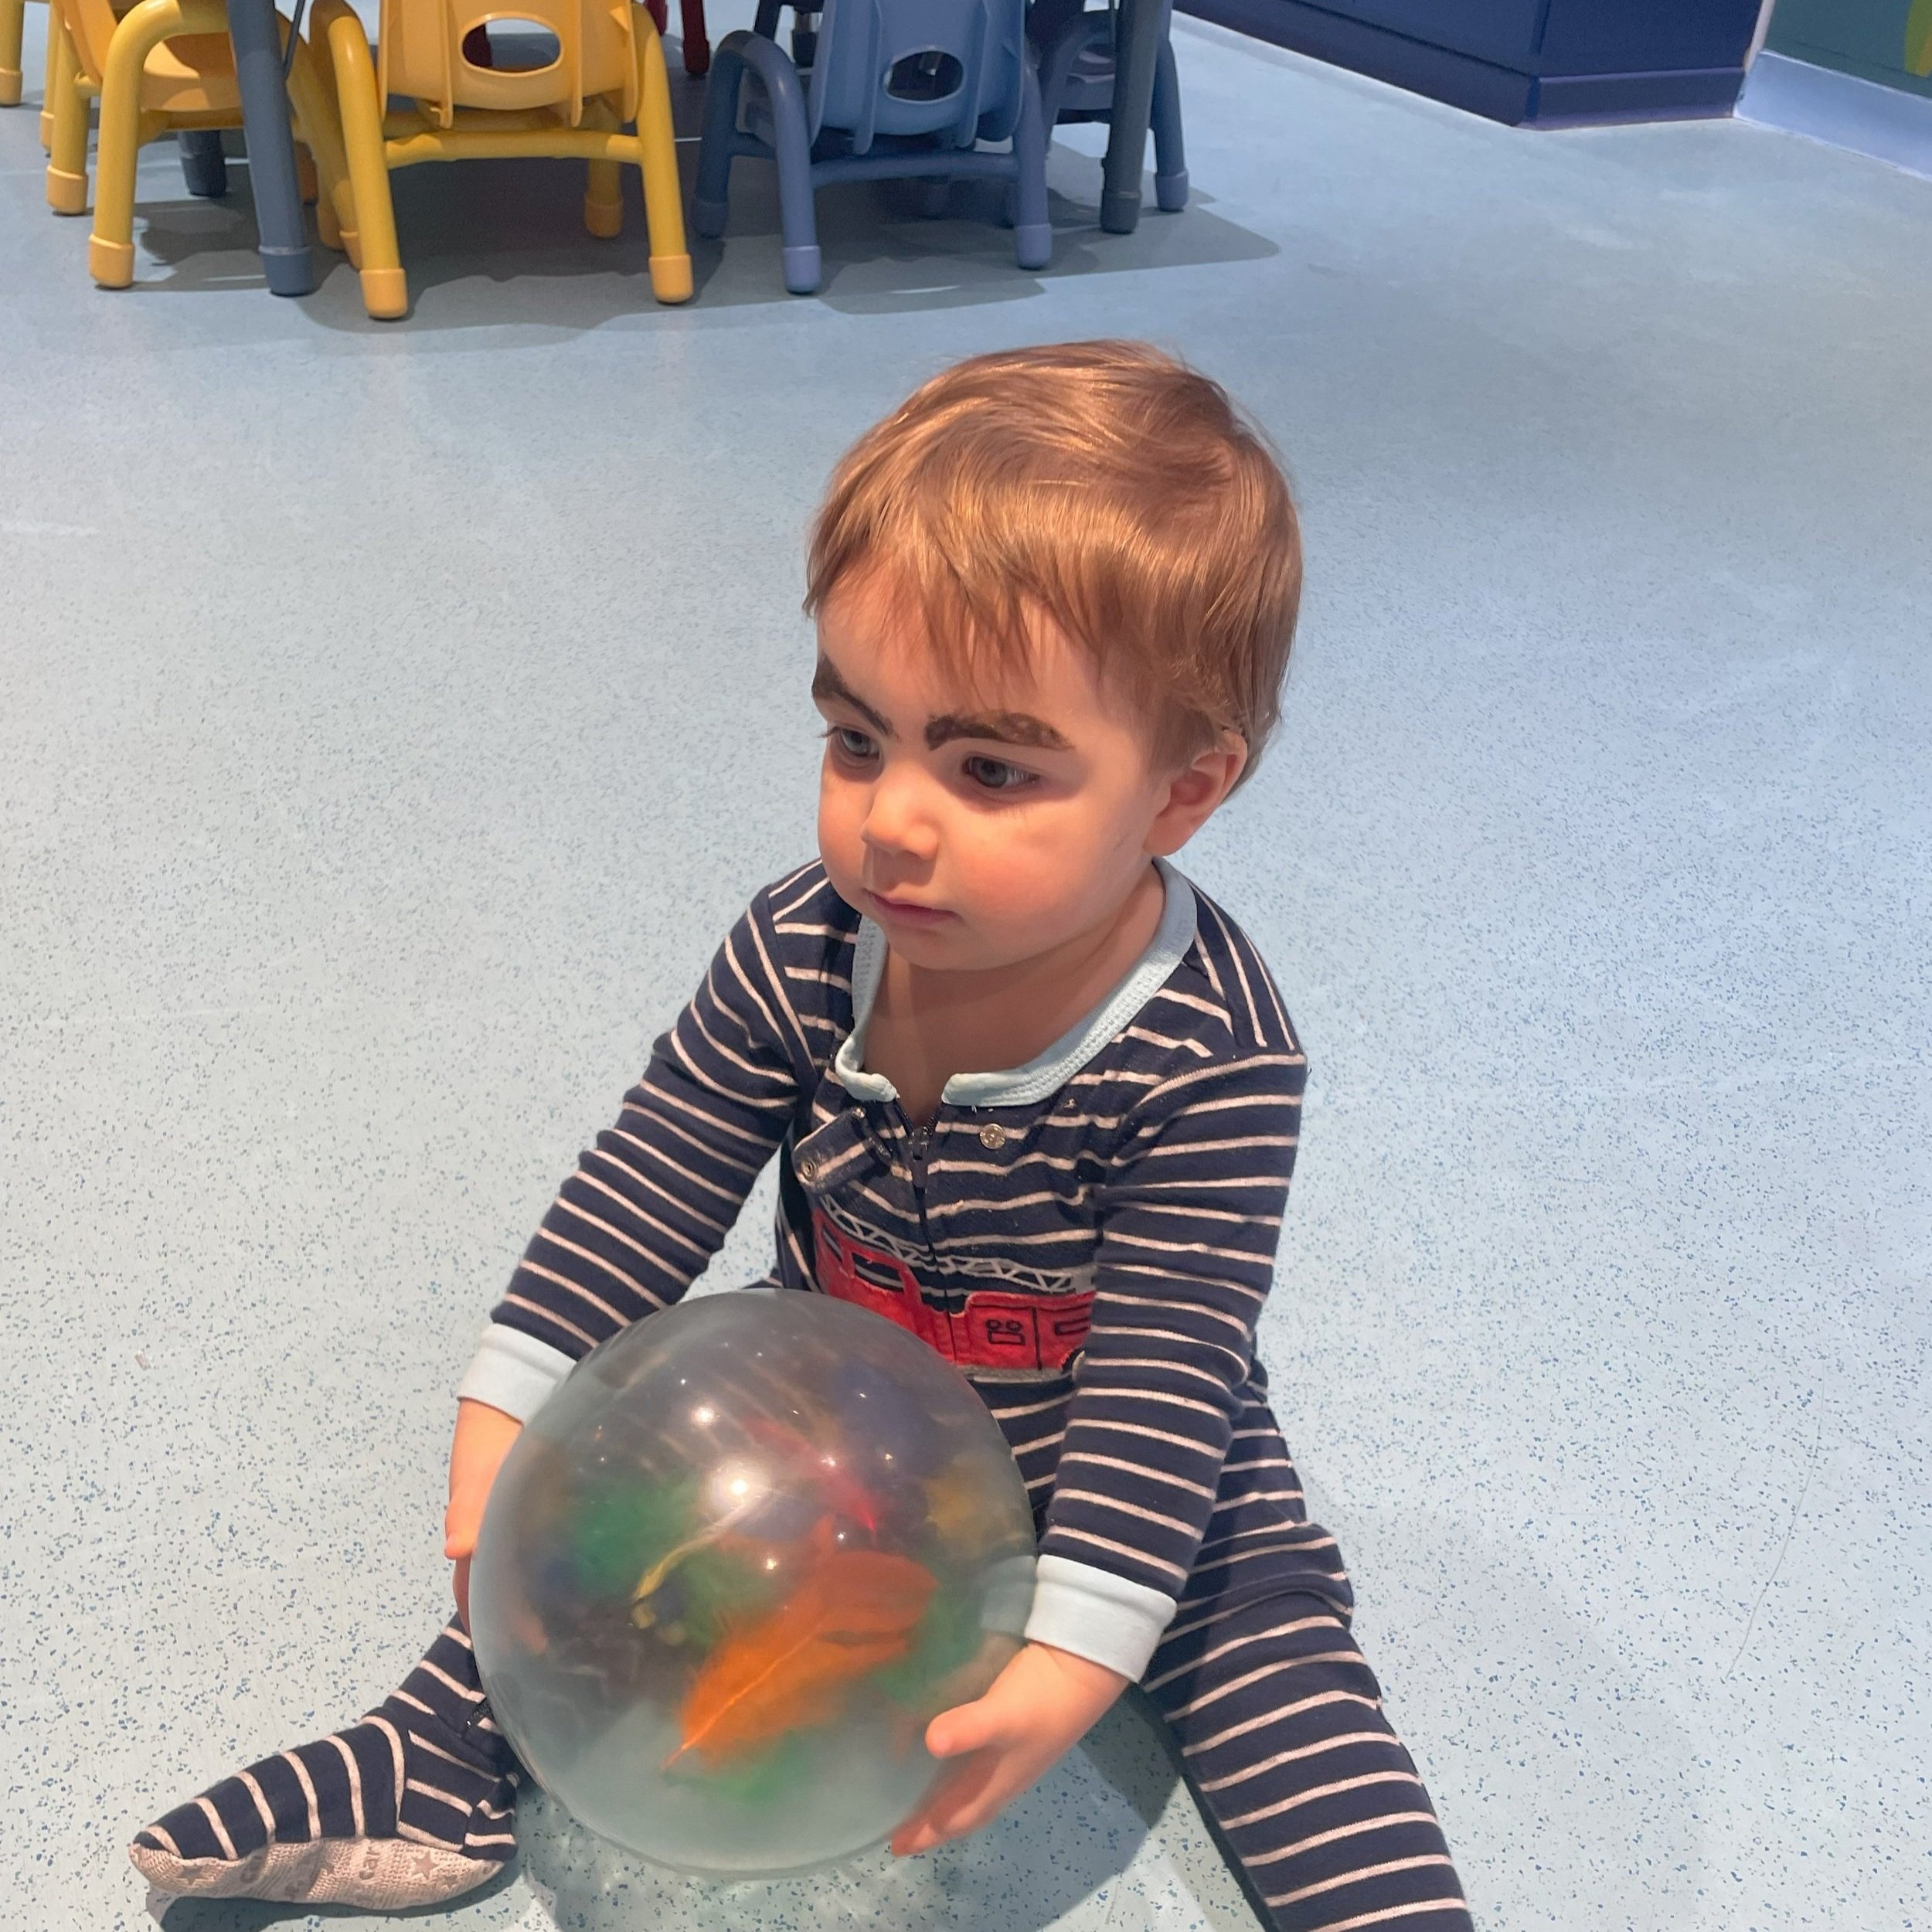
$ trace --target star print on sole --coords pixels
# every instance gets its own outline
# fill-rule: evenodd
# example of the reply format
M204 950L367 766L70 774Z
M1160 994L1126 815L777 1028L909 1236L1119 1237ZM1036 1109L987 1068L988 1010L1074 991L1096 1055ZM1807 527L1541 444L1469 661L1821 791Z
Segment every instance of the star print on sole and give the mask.
M135 1834L129 1856L148 1883L162 1893L400 1909L440 1902L475 1888L497 1874L515 1849L512 1828L518 1767L483 1699L467 1633L453 1621L397 1691L350 1728L264 1760L222 1781Z

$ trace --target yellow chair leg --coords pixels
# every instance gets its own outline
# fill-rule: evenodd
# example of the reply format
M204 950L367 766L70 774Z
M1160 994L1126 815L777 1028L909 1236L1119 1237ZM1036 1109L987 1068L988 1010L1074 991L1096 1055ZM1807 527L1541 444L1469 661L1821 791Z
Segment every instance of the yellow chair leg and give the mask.
M59 39L59 60L50 65L53 124L46 180L46 200L54 212L67 215L84 214L87 202L87 148L90 114L88 95L80 83L63 20L57 4L52 11L49 32Z
M20 102L22 89L22 58L25 0L0 0L0 106L15 106Z
M64 29L62 25L59 0L50 0L46 43L46 76L43 85L43 100L39 117L39 140L43 152L51 152L54 123L53 105L60 78L60 72L65 39Z
M340 0L323 0L318 9L318 26L324 25L332 66L361 250L360 281L366 311L375 319L394 319L406 315L408 305L406 277L400 262L376 73L366 33L358 17Z
M609 239L621 235L623 218L620 169L616 162L595 160L588 163L587 192L583 213L586 230L594 237Z
M662 40L644 9L633 8L640 71L640 93L636 121L650 247L649 267L653 292L658 301L672 304L689 300L693 291L692 271L685 236L667 75Z
M132 281L134 257L132 235L136 164L142 135L141 99L143 71L148 55L167 38L189 31L183 0L141 0L121 19L111 38L103 73L97 148L95 219L89 249L89 269L97 283L104 287L125 287Z
M348 254L353 266L361 267L354 204L331 63L317 57L307 39L295 41L288 83L299 134L314 158L320 191L316 202L318 233L324 246Z

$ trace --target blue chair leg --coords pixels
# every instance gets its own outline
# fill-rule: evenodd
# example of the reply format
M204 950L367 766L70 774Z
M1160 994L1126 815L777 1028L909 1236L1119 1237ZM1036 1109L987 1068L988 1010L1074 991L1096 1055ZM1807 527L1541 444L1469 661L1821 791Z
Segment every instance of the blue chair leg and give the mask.
M734 157L739 100L745 66L742 45L751 37L740 29L726 35L715 49L707 84L692 210L692 231L699 237L714 238L723 233L727 222L730 175Z
M760 36L733 35L726 42L740 41L738 54L764 88L772 119L774 157L777 168L781 224L781 256L785 285L790 292L803 295L815 292L821 280L821 256L816 235L810 140L804 96L797 68L777 44Z
M217 130L192 130L178 133L177 145L187 192L199 198L219 199L227 193L228 182L220 132Z
M1053 240L1049 217L1045 168L1047 131L1043 123L1039 86L1030 62L1022 62L1021 106L1012 142L1015 168L1015 232L1016 260L1021 268L1030 270L1046 268L1051 261Z
M1178 212L1185 207L1189 194L1189 178L1185 160L1178 76L1171 43L1164 37L1158 51L1151 117L1155 159L1155 183L1158 208L1166 212Z

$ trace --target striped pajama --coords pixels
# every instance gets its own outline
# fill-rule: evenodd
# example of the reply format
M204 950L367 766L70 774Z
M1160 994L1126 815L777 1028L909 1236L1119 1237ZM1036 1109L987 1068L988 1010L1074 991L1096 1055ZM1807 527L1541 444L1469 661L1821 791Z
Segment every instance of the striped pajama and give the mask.
M131 1852L137 1868L162 1891L353 1903L372 1910L405 1910L469 1890L501 1870L515 1849L512 1816L519 1770L481 1692L468 1634L454 1621L439 1634L407 1678L377 1708L345 1730L266 1758L222 1781L137 1833Z
M1299 1484L1267 1406L1254 1328L1269 1288L1298 1138L1306 1063L1265 966L1238 926L1168 867L1162 927L1136 969L1085 1022L1026 1068L954 1077L932 1121L909 1121L890 1085L863 1066L864 1032L884 962L884 938L842 901L815 863L758 895L608 1128L566 1181L495 1310L461 1393L526 1419L591 1347L679 1298L719 1247L759 1172L775 1155L781 1182L774 1285L854 1301L909 1328L960 1367L1002 1429L1034 1505L1043 1560L1029 1636L1099 1662L1143 1684L1259 1911L1283 1932L1397 1925L1410 1932L1467 1927L1468 1913L1428 1799L1346 1628L1353 1598L1333 1539L1308 1519Z
M1289 1595L1213 1611L1162 1644L1148 1675L1147 1696L1172 1733L1189 1782L1263 1922L1284 1932L1327 1932L1400 1923L1413 1932L1468 1932L1471 1923L1442 1833L1409 1754L1381 1712L1376 1679L1342 1624L1321 1600Z
M1378 1683L1347 1628L1346 1587L1311 1587L1310 1543L1334 1556L1333 1542L1304 1520L1299 1485L1265 1401L1257 1390L1243 1414L1223 1478L1216 1515L1252 1515L1257 1493L1298 1517L1300 1532L1211 1535L1141 1685L1147 1702L1165 1722L1182 1770L1262 1922L1283 1932L1343 1932L1389 1925L1403 1932L1468 1932L1471 1922L1443 1834L1412 1760L1383 1712Z

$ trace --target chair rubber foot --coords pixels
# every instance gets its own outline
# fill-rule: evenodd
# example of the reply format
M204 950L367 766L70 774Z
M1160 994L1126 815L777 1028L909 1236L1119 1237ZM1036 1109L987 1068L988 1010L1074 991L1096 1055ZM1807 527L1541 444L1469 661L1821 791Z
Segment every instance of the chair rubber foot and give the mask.
M782 274L787 291L797 294L809 294L816 292L821 281L821 250L816 244L781 247Z
M87 180L85 175L66 172L49 165L46 171L46 192L48 206L55 213L68 216L79 216L87 212Z
M1022 270L1043 270L1050 264L1053 249L1052 230L1049 223L1017 225L1015 230L1015 254L1018 264Z
M352 229L345 228L340 230L340 250L348 259L352 267L359 273L362 267L362 253L359 232Z
M693 199L691 212L691 224L694 233L701 238L713 239L723 235L727 222L727 206L726 202Z
M1155 183L1157 206L1161 211L1170 213L1179 212L1185 209L1189 198L1189 176L1186 170L1182 169L1171 175L1155 175Z
M695 44L687 40L682 48L682 62L684 72L691 77L701 77L708 73L711 63L711 50L708 43L701 42Z
M90 236L89 244L89 268L94 283L104 288L125 288L133 281L135 251L132 243L117 243L105 240L97 234Z
M621 235L624 216L621 200L607 202L595 201L587 197L583 209L584 227L590 235L598 239L613 239Z
M691 261L688 253L652 256L649 261L649 272L654 297L661 304L675 304L689 301L695 288Z
M281 298L292 298L308 295L316 285L311 248L305 240L298 245L284 247L264 244L257 250L268 291Z
M398 319L406 315L409 302L406 271L400 267L391 268L362 268L359 274L366 311L374 319Z
M22 90L22 74L19 70L0 69L0 107L12 107L19 104Z

